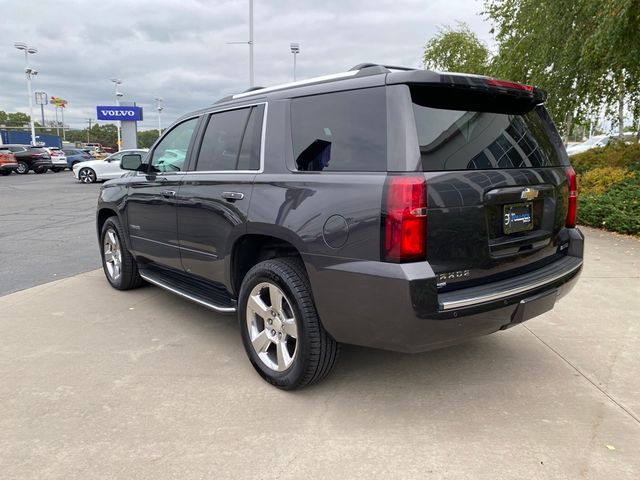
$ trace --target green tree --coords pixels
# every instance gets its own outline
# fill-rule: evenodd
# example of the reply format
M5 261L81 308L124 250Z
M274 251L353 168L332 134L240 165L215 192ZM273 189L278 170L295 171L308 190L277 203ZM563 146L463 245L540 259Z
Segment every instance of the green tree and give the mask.
M153 144L158 138L158 129L150 130L142 131L138 132L138 146L141 148L150 148Z
M30 116L26 114L21 112L11 113L7 113L3 111L0 111L0 124L3 124L9 127L22 127L22 126L30 123Z
M555 0L485 0L485 14L493 23L495 36L499 49L492 66L496 75L522 82L536 84L551 93L547 105L556 121L567 136L575 119L585 123L585 118L603 104L611 109L616 104L620 115L625 99L637 106L640 61L638 40L640 3L636 0L574 0L570 2L559 2Z
M88 139L92 143L99 143L104 147L110 147L117 150L117 127L113 124L104 124L102 125L94 124L89 132L87 128L80 130L70 130L66 132L67 141L87 143Z
M490 55L487 47L465 23L458 23L457 28L446 26L441 27L436 35L428 41L424 48L423 63L426 68L445 71L460 72L478 74L488 74L490 67Z

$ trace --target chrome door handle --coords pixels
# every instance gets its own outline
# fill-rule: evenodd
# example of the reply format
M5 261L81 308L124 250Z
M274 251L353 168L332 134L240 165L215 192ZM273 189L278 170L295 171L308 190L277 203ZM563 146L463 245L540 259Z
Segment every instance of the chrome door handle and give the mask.
M175 191L169 190L163 190L162 192L161 190L161 195L168 198L175 197L176 193Z
M240 192L222 192L222 197L230 201L242 200L244 198L244 194Z

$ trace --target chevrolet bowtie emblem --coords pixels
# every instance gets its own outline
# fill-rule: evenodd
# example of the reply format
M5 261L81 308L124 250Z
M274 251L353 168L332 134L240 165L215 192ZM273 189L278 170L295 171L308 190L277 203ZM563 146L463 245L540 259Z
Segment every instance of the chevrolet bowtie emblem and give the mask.
M521 195L521 199L529 200L533 200L537 198L539 193L538 189L532 188L526 188L522 191Z

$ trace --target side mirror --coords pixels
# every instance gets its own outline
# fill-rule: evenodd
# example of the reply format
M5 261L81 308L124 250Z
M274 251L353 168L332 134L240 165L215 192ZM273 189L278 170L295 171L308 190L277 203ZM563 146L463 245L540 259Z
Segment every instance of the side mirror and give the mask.
M143 166L142 160L142 156L139 154L127 154L123 156L120 165L120 169L135 171L141 171L141 167Z

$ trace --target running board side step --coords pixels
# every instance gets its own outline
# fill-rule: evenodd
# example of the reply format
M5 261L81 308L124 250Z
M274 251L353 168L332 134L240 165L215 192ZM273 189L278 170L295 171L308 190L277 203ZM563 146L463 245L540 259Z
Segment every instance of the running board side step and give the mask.
M193 279L181 278L184 275L170 275L159 269L146 268L139 271L141 277L146 281L154 285L164 289L181 297L220 313L235 313L237 309L235 300L231 299L223 288L204 283Z

